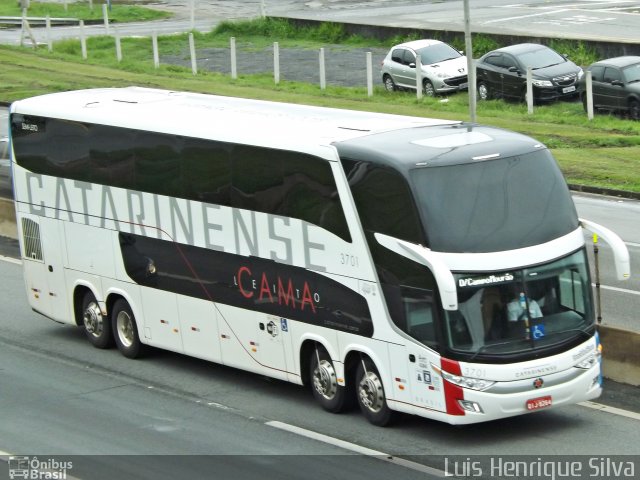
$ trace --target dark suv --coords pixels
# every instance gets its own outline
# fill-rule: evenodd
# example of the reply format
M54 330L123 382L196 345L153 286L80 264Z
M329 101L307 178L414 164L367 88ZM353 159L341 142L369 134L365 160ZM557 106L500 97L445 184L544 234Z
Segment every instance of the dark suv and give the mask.
M623 56L600 61L589 66L587 70L591 72L592 78L592 89L594 110L605 110L625 114L636 120L640 120L640 56ZM583 77L579 85L580 95L586 110L587 106L586 82Z
M582 69L566 58L553 50L543 45L526 43L506 47L489 52L480 58L476 64L478 97L482 100L493 98L511 98L521 100L526 99L526 73L528 67L532 67L532 71L534 102L548 102L563 98L577 97L577 83L583 75Z

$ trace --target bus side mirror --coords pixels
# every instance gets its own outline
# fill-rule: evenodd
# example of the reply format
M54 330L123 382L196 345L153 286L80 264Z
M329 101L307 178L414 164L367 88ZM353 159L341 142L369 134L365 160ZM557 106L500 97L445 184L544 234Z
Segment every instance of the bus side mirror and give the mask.
M612 248L616 272L618 280L628 280L630 277L630 261L628 249L620 237L610 230L596 223L583 219L579 219L581 226L585 229L599 236Z
M433 274L437 283L440 296L444 309L452 311L458 309L457 291L453 275L446 264L442 259L439 254L419 245L413 244L393 237L378 233L375 233L376 240L383 246L398 254L427 267Z

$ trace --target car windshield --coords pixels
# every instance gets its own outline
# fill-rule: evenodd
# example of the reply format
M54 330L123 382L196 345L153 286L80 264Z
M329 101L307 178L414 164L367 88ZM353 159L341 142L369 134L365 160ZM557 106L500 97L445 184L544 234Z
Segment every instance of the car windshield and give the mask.
M551 263L533 267L499 272L461 273L455 275L459 302L458 310L445 312L445 329L449 348L467 353L488 355L512 354L557 344L583 334L594 322L590 281L585 248Z
M550 152L544 149L522 155L455 165L416 168L410 171L410 182L427 236L427 246L435 251L459 253L472 252L492 252L510 250L541 244L567 234L578 228L578 220L574 205L562 174Z
M418 54L421 58L421 63L424 65L432 64L448 60L457 58L462 56L459 52L447 44L443 43L439 43L416 50Z
M531 51L518 54L517 57L524 67L530 67L533 69L538 69L566 62L566 59L553 50L546 48L542 48Z
M627 83L640 81L640 63L638 63L627 67L623 69L623 78Z

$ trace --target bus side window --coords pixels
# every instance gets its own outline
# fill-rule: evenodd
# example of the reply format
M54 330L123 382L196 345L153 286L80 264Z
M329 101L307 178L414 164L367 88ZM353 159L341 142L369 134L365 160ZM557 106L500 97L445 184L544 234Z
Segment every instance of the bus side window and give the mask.
M566 270L559 275L560 293L560 305L563 307L577 312L583 314L585 313L583 286L580 280L580 275L577 271L571 270Z

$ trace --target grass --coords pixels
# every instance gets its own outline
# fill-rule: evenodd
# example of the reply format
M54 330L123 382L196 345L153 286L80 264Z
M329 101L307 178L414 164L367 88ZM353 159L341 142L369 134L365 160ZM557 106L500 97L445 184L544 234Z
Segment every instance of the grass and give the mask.
M15 47L0 47L0 100L9 101L48 92L95 87L136 85L305 104L458 120L468 118L468 95L459 94L444 98L423 98L419 102L411 92L385 92L381 86L376 86L374 96L369 98L364 87L329 87L323 92L316 85L285 81L276 86L271 75L242 75L236 80L218 73L202 72L194 78L189 68L163 65L157 70L153 69L150 39L122 39L122 45L125 61L119 65L115 58L114 40L108 36L88 39L90 56L87 62L80 61L80 46L78 41L56 42L53 55L41 49L35 52ZM534 115L527 115L526 105L495 100L479 103L477 114L478 122L520 132L534 137L552 149L569 183L590 187L614 189L640 193L640 169L635 165L640 157L640 123L600 114L591 123L587 119L581 104L562 102L536 107ZM238 45L268 45L275 39L284 44L315 48L322 45L316 38L343 39L346 35L340 27L330 25L302 37L287 22L267 20L255 22L223 23L213 33L197 35L197 46L202 49L204 44L227 47L229 35L238 36ZM184 53L187 43L186 35L159 38L160 52ZM361 39L347 36L345 41L357 46Z
M31 0L27 16L34 17L44 17L48 15L53 18L75 18L87 21L92 20L99 21L103 19L102 12L102 0L93 0L93 9L90 8L89 1L69 2L65 10L63 3L40 2ZM131 22L155 20L169 17L170 13L134 5L126 1L112 1L112 7L109 13L110 22ZM18 0L0 0L0 16L21 16L22 12Z

